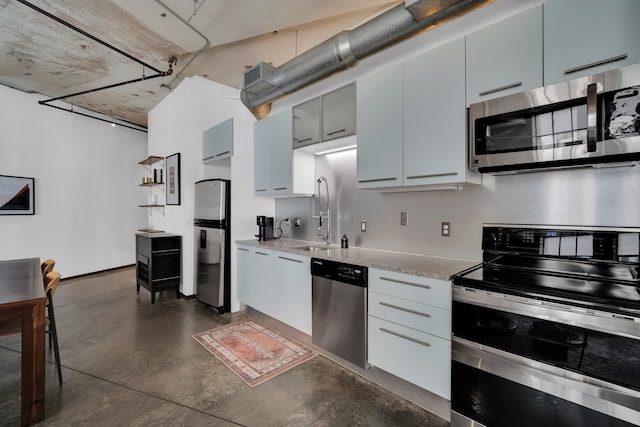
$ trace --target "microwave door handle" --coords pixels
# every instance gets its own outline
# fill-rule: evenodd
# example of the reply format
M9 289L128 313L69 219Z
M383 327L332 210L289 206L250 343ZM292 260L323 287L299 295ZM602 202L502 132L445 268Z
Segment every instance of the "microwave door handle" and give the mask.
M597 140L597 83L592 83L587 86L587 152L595 152L597 148L596 144Z

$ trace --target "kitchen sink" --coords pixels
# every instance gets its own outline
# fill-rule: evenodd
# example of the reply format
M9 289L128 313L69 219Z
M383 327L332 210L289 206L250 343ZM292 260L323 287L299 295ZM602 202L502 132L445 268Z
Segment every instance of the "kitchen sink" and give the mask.
M331 248L330 246L322 245L303 245L299 246L293 246L290 248L299 250L312 252L317 251L327 250Z

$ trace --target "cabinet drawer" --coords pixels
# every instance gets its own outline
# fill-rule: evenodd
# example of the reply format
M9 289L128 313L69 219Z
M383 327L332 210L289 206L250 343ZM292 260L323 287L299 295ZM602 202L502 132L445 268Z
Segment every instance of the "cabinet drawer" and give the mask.
M375 292L429 305L451 310L451 283L447 281L383 270L373 269L369 269L369 289Z
M369 315L368 332L368 362L372 365L384 370L418 386L450 400L451 345L450 341L379 319Z
M445 339L450 339L451 335L451 311L437 307L421 304L406 300L370 291L368 295L368 314L404 326L441 337Z

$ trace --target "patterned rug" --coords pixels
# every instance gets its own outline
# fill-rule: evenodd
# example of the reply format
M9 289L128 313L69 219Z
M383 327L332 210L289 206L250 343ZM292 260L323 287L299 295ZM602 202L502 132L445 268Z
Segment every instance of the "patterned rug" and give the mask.
M194 339L198 342L248 384L253 387L274 377L316 356L316 353L268 328L251 319L247 319L221 327L192 335Z

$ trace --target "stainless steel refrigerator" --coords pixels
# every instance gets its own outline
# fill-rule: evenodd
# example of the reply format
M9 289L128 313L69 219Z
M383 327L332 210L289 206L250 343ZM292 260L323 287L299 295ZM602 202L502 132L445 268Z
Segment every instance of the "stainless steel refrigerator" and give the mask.
M221 313L230 311L230 181L221 179L210 179L195 182L195 200L194 233L195 248L194 285L196 296L199 300L213 307Z

